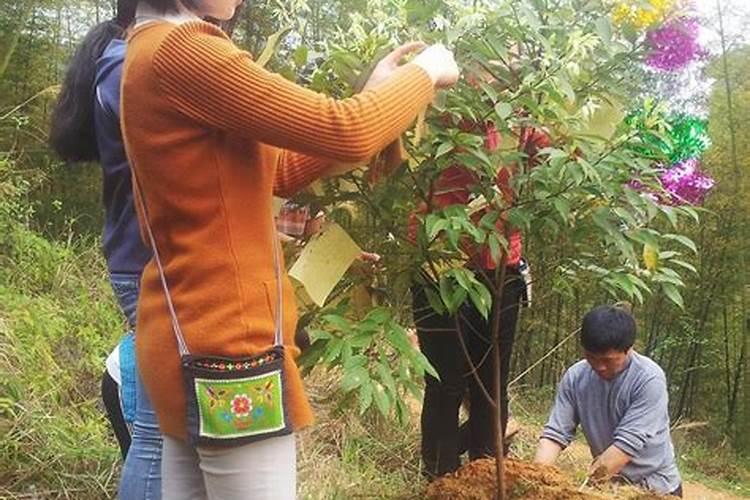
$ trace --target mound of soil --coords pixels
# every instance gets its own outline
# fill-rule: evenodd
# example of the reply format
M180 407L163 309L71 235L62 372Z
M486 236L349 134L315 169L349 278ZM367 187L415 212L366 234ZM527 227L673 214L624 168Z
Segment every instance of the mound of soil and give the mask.
M505 474L507 498L511 500L529 499L538 500L603 500L614 499L641 500L662 500L669 498L627 487L611 487L611 491L598 491L587 487L583 492L555 467L544 466L508 459L505 463ZM440 478L429 485L426 494L426 500L494 500L496 489L494 459L485 459L471 462L459 469L456 473Z

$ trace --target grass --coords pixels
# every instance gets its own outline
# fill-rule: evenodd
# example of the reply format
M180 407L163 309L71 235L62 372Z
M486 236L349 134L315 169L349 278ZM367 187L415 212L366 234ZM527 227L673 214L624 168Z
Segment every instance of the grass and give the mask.
M89 241L51 242L22 226L13 224L0 238L3 260L0 275L0 430L0 498L67 498L83 500L109 498L116 482L118 454L110 435L99 400L99 383L106 355L122 334L123 322L114 303L98 248Z
M303 433L299 442L299 497L308 500L324 500L366 498L399 499L418 499L424 487L419 471L418 431L413 421L404 426L386 420L373 412L361 417L351 410L340 409L336 399L331 397L335 393L338 383L322 371L314 371L308 379L308 386L317 417L317 425Z
M740 457L732 450L727 439L711 435L710 429L699 429L694 430L674 431L673 434L677 450L679 465L684 477L688 480L700 483L710 487L725 490L739 496L750 497L750 459L746 457Z

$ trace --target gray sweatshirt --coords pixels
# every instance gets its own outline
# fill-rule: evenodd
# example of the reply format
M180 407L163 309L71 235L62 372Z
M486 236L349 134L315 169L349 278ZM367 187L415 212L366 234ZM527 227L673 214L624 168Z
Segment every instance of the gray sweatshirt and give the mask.
M648 357L633 352L625 369L612 380L608 381L597 375L585 359L569 367L559 384L553 409L541 437L554 441L566 448L575 437L576 427L580 424L593 456L597 457L613 444L633 459L619 473L626 481L660 493L671 493L679 487L681 480L675 461L674 451L670 435L666 378L662 369Z

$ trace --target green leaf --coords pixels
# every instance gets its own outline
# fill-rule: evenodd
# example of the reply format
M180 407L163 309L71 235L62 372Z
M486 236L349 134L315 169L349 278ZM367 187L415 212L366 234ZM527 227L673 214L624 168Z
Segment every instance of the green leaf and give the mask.
M555 79L557 86L563 93L569 102L575 102L576 98L576 95L569 81L565 78L561 76L557 76Z
M440 380L440 376L436 370L431 364L427 358L419 351L415 351L413 359L419 368L433 377Z
M358 354L356 355L350 356L348 360L344 364L344 369L352 369L356 367L363 367L367 364L368 358L364 355Z
M472 287L469 291L469 297L477 309L484 318L484 319L488 319L492 304L492 298L491 294L483 284L476 282L476 286Z
M494 166L492 162L484 151L480 149L473 149L473 148L469 150L469 153L476 157L486 165L489 166Z
M667 206L663 206L662 211L665 215L669 221L673 229L677 228L678 221L676 212L673 207Z
M393 322L386 333L386 339L396 350L403 354L411 354L414 350L409 340L403 327Z
M605 16L600 18L596 20L595 25L595 32L603 42L607 43L612 40L612 26L609 17Z
M542 23L538 15L538 13L525 3L519 3L518 8L522 17L528 24L528 26L534 30L537 30L541 27Z
M553 204L558 213L563 221L567 223L569 219L570 213L570 208L571 210L570 204L566 199L557 197L553 200Z
M430 305L435 312L442 315L446 313L445 305L442 301L440 296L433 288L429 287L425 287L424 289Z
M463 268L451 269L447 274L448 276L452 276L460 286L468 291L472 288L471 280L469 276L469 271Z
M490 100L494 102L498 99L498 94L494 87L484 82L480 82L480 87Z
M370 383L365 383L360 386L358 394L359 398L359 410L360 414L364 414L370 407L373 401L373 385Z
M363 349L367 348L371 344L374 337L374 332L371 330L360 331L346 338L350 345L354 348L359 349Z
M376 369L381 381L388 390L395 396L397 392L396 384L391 373L389 368L381 363L376 364Z
M436 159L439 158L454 149L454 147L453 143L449 142L444 142L439 145L436 151L435 156Z
M256 64L263 68L266 65L276 50L283 36L291 30L291 28L282 28L282 29L273 34L267 39L265 47L257 59Z
M615 274L612 278L615 285L626 293L631 298L634 294L635 288L633 284L630 280L628 275L619 274Z
M386 308L379 307L372 310L366 315L365 320L369 320L374 321L380 325L385 322L392 317L390 313Z
M513 111L512 107L509 103L505 102L501 102L496 104L494 108L496 113L501 120L505 120L512 115Z
M681 309L684 309L684 302L681 293L675 285L671 283L663 283L662 288L669 299L676 305Z
M685 207L679 207L680 211L685 214L689 216L696 224L700 223L700 219L697 211L695 208L687 206L683 206Z
M687 262L677 259L671 259L669 262L672 264L674 264L684 268L696 274L698 273L697 269L691 264Z
M326 340L332 338L332 335L328 332L324 330L320 329L309 329L308 333L312 342L315 342L319 340Z
M304 66L308 60L308 49L306 45L301 45L294 51L292 56L293 60L298 67Z
M449 221L445 219L439 219L436 217L428 217L427 220L426 227L428 239L431 240L435 238L440 232L446 230L449 225Z
M500 242L496 234L490 234L488 238L488 244L492 260L495 264L499 263L502 257Z
M468 291L460 287L455 287L451 298L452 304L452 309L455 313L464 302L468 295Z
M650 229L647 228L643 229L638 229L631 231L627 231L627 237L642 244L651 246L655 248L659 247L658 233Z
M375 384L373 393L376 406L380 412L384 416L388 416L390 410L391 404L390 400L383 387L379 384Z
M352 330L352 326L351 322L347 319L341 316L333 314L326 314L321 318L326 322L332 326L336 328L345 332L348 332Z
M698 252L697 247L693 241L689 238L683 235L673 234L664 234L663 238L671 240L676 241L694 252L697 256Z
M319 341L317 342L313 342L311 346L301 354L298 360L298 364L303 367L303 371L306 372L310 370L318 364L318 362L326 351L327 343L324 341Z
M323 362L327 364L330 364L340 356L343 347L343 343L340 339L336 338L330 340L327 346L327 349L324 357Z
M434 0L407 0L404 5L404 9L406 13L408 25L414 25L423 24L431 20L439 8L440 3Z
M356 366L350 369L344 369L344 371L341 382L341 389L345 392L349 392L359 387L368 380L370 379L368 371L363 366Z
M613 225L609 219L610 211L608 208L600 207L594 211L593 215L593 219L596 225L600 227L606 234L613 235L619 235L620 233L619 229Z
M459 250L459 244L460 232L452 228L446 229L446 235L450 244L451 248L455 250Z

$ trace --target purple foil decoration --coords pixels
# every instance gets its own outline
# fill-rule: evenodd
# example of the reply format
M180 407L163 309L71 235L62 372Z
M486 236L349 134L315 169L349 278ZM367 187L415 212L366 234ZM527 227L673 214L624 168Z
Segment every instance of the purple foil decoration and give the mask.
M649 51L646 57L646 62L650 67L664 71L676 71L682 69L695 60L705 57L707 53L698 42L700 25L696 18L679 18L647 33L647 43Z
M663 191L658 191L637 179L631 179L626 185L631 189L638 191L655 202L664 205L701 205L704 201L706 196L715 184L715 180L700 170L700 161L694 157L679 162L667 169L663 169L659 178Z
M702 204L707 194L714 187L715 180L700 170L700 161L695 158L691 158L678 162L661 174L660 180L666 192L669 193L671 199L665 201L671 204L678 205L685 204L698 205Z

